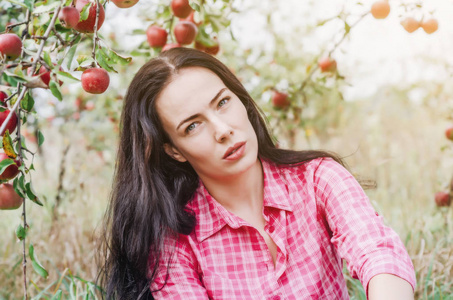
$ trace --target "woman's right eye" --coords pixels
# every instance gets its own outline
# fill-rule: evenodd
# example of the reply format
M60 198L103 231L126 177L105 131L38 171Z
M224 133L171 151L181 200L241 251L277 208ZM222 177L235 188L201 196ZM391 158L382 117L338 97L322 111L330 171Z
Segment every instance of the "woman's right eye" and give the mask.
M188 133L194 129L195 129L196 125L195 123L192 123L186 128L185 132Z

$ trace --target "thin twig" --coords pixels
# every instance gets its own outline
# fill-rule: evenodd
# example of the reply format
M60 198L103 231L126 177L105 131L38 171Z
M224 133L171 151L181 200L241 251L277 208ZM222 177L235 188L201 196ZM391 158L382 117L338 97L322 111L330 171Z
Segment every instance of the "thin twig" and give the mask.
M94 29L93 42L93 46L92 55L94 62L93 61L94 67L97 67L96 55L95 55L98 42L98 34L97 36L98 25L100 10L100 5L99 0L96 0L96 17Z

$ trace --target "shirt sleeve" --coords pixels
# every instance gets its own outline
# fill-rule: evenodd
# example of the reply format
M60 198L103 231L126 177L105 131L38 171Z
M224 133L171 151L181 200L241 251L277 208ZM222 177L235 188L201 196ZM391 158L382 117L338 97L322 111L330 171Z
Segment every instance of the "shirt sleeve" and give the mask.
M384 273L393 274L409 282L414 290L416 283L414 268L411 260L401 240L395 231L384 225L383 218L376 213L363 189L354 177L341 165L330 158L322 158L320 163L314 173L314 186L318 203L325 212L325 216L332 233L331 241L341 257L346 260L348 269L352 277L360 280L368 296L368 284L373 276Z
M173 299L198 300L209 299L206 290L203 285L197 272L198 264L195 256L188 240L188 236L180 234L178 240L167 238L165 242L164 252L161 258L155 280L151 283L150 288L154 299Z

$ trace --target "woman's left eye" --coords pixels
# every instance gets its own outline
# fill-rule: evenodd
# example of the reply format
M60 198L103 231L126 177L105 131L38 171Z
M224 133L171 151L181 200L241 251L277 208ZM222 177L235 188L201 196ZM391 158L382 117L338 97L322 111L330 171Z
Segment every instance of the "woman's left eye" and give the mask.
M218 104L219 107L221 107L227 104L230 98L231 97L225 97L227 98L223 98Z

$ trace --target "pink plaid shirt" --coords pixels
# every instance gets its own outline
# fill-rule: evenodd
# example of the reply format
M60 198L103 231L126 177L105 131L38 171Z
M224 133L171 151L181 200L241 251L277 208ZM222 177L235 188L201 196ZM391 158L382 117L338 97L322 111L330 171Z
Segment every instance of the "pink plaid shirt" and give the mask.
M265 229L278 247L275 270L271 255L264 239L256 229L240 218L231 213L213 199L201 182L192 201L188 205L196 214L197 224L194 231L188 236L180 235L178 241L168 239L166 245L169 254L174 249L168 275L166 265L161 267L155 281L151 285L151 290L160 289L167 278L165 287L152 295L157 299L341 299L350 299L342 272L342 259L346 259L349 272L355 278L359 279L366 291L371 277L381 273L393 274L406 280L415 288L415 275L411 260L398 235L390 228L384 225L382 217L375 212L361 186L347 170L330 158L318 158L296 167L279 166L261 159L264 176L264 198L263 215L266 221Z

